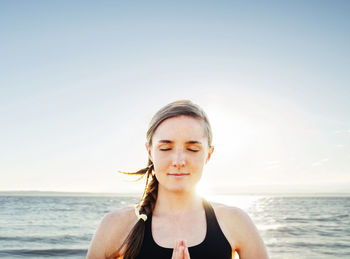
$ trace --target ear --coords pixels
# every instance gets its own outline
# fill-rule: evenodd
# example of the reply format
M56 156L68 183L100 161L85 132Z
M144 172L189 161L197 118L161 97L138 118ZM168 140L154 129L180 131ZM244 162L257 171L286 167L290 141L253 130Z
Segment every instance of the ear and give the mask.
M211 146L209 149L207 157L205 162L207 163L210 159L212 154L214 151L214 146Z
M151 149L148 144L146 141L145 146L147 150L148 155L150 160L153 162L151 151Z

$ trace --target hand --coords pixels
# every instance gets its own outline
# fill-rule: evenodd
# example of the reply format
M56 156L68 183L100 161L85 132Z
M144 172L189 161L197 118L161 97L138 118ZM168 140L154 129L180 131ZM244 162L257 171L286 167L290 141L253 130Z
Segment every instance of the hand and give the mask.
M186 241L182 240L177 240L173 251L172 258L170 259L190 259L190 257L187 245L186 246Z

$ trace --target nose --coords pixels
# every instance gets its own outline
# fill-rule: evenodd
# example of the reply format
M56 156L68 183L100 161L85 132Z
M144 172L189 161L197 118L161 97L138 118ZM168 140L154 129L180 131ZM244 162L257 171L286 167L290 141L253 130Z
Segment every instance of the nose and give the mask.
M172 162L173 167L178 168L176 169L180 169L184 167L185 165L185 157L183 151L179 150L177 150L174 154Z

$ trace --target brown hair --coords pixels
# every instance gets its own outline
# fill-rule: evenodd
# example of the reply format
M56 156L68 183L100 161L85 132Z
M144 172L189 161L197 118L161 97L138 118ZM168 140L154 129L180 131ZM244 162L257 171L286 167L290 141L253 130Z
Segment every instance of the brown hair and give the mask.
M179 100L168 104L159 110L153 117L149 125L146 137L148 146L152 147L152 138L159 125L166 119L183 115L199 119L203 121L205 125L205 128L208 140L208 145L210 148L212 141L212 130L207 116L203 110L200 107L189 100ZM121 172L121 173L133 175L141 175L140 179L146 176L146 184L143 195L139 204L139 210L140 214L145 214L150 216L154 208L157 199L158 191L158 182L156 178L152 173L154 168L152 162L149 158L147 167L135 172L130 173L128 172ZM125 259L134 259L140 251L144 236L145 224L144 220L139 219L119 249L108 258L115 258L121 249L125 246L125 253L123 257Z

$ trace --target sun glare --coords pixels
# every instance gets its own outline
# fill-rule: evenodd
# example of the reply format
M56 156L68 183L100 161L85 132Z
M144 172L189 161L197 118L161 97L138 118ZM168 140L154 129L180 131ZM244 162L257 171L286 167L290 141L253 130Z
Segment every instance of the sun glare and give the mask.
M244 111L237 111L237 109L232 109L231 104L223 103L219 104L213 102L207 107L208 115L210 119L213 132L213 144L215 148L214 155L218 161L221 161L225 164L239 159L243 156L249 153L251 149L256 147L258 138L261 131L261 122L250 116L245 116Z
M196 193L200 196L207 199L212 196L212 193L210 189L208 184L202 179L197 185L196 188Z

